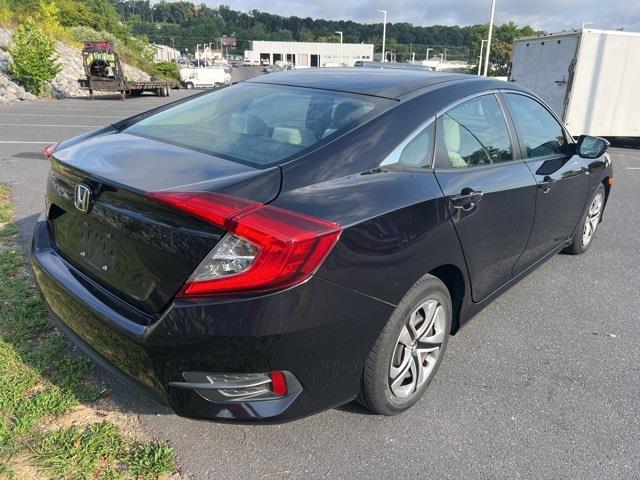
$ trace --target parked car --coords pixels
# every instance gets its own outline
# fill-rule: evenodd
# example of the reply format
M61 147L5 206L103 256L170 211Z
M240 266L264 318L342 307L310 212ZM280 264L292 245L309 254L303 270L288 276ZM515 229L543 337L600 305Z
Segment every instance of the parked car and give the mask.
M195 418L278 421L304 416L357 399L374 413L392 415L405 411L419 399L439 368L450 335L500 293L560 250L577 255L591 247L611 190L613 172L605 139L583 136L576 143L554 114L536 95L516 85L484 78L408 70L348 69L313 69L259 76L224 89L202 94L47 148L51 163L44 212L36 224L31 257L36 283L63 331L100 364L170 405L178 414Z
M264 73L275 73L284 71L285 69L277 65L273 64L274 65L267 65L263 70Z

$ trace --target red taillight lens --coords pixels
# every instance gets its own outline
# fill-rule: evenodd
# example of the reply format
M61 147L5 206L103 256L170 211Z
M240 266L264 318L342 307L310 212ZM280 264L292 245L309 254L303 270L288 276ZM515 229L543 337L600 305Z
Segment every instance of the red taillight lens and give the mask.
M226 227L227 220L238 214L250 209L260 207L260 203L255 202L218 193L210 192L152 192L147 195L153 199L160 201L178 210L185 212L214 224L222 228Z
M230 232L214 249L200 265L178 295L184 297L250 292L264 292L286 288L303 282L317 270L339 238L342 228L335 223L272 206L215 193L173 192L155 192L149 196L226 229Z
M288 392L286 378L282 371L274 371L270 373L272 385L272 392L276 395L286 395Z
M59 142L49 145L43 150L43 154L47 159L50 158L57 148L59 144Z

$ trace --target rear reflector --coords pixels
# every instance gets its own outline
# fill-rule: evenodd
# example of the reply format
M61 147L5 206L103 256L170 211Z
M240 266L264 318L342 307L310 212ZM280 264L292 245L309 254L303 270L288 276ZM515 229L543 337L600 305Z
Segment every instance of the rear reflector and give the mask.
M276 395L287 395L287 385L285 376L282 371L274 371L270 373L272 385L272 392Z
M317 270L338 240L342 230L340 226L332 222L276 207L220 194L207 192L153 192L149 197L209 222L229 232L200 264L177 297L207 296L233 293L266 292L290 287L305 281Z

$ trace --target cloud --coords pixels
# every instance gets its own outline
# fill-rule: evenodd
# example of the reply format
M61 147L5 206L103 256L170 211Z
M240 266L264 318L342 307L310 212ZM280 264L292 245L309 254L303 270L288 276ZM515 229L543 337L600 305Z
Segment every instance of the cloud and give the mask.
M255 9L280 15L357 21L367 23L380 22L383 16L375 10L380 9L387 9L389 22L409 22L415 25L468 25L489 22L490 0L396 0L392 2L380 0L318 0L314 2L290 0L227 0L223 2L232 8L243 11ZM496 23L512 21L520 25L529 24L538 29L550 31L579 28L583 22L593 22L592 28L614 29L621 28L630 31L640 31L640 0L610 0L605 3L600 0L541 0L533 1L511 0L497 0L496 13ZM210 1L205 2L213 6L219 3Z

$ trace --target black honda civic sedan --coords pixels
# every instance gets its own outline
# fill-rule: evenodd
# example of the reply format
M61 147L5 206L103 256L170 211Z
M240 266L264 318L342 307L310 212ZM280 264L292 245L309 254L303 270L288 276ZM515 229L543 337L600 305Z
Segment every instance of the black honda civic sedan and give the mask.
M441 363L449 336L493 298L558 251L580 254L591 245L614 180L606 140L582 135L576 143L551 110L537 96L511 83L462 75L416 71L359 69L319 69L271 74L186 99L47 148L51 163L45 210L34 229L32 262L37 284L62 330L97 362L171 406L179 415L208 419L283 421L357 400L374 412L391 416L409 408L421 397Z

